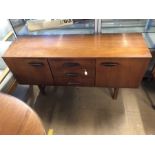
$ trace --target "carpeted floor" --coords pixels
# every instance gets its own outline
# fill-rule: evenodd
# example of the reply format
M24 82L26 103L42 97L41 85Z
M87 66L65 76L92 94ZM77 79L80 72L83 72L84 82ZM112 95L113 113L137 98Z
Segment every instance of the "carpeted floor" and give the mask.
M32 106L37 113L38 113L42 120L46 130L50 128L54 130L54 134L63 135L74 135L78 134L82 135L91 134L105 134L109 135L114 134L155 134L155 111L151 106L151 101L155 100L155 85L148 83L143 83L141 87L137 89L120 89L117 101L111 98L111 90L106 88L101 88L97 87L93 88L89 87L55 87L51 86L46 88L47 95L40 94L37 88L34 93L37 94L36 91L39 93L37 97L35 102Z

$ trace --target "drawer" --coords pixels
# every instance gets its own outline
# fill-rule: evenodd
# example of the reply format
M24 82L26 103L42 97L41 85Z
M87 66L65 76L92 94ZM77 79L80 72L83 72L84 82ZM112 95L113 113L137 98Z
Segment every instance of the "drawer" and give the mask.
M96 86L115 87L125 87L130 88L138 87L140 83L148 65L149 61L149 59L143 58L126 58L110 59L106 58L104 59L98 59L96 62Z
M38 58L40 59L32 58L5 58L5 61L8 66L12 72L19 83L24 84L53 84L53 79L48 63L46 59Z
M55 80L55 85L61 85L76 86L94 86L94 81L95 83L94 78L89 78L75 77L69 77L71 78L63 77L57 77Z
M89 59L90 60L86 59L88 60L81 59L83 60L79 59L60 59L52 60L54 59L49 59L49 63L53 73L54 78L62 76L62 78L65 74L70 73L76 73L83 77L86 77L84 76L95 78L95 60Z

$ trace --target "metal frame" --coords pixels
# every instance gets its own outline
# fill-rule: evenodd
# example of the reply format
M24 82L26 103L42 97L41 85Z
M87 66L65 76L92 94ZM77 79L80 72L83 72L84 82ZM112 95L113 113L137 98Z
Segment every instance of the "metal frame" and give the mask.
M101 34L101 26L102 22L101 24L101 19L98 19L98 34Z
M95 34L99 33L98 32L98 19L95 19Z

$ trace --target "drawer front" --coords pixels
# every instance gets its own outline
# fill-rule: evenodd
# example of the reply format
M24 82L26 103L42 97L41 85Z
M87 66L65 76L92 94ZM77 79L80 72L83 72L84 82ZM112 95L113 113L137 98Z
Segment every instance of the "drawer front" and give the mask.
M51 60L53 59L49 60L50 66L52 70L54 77L58 77L63 76L67 73L77 73L81 75L82 76L93 77L94 79L95 75L95 60L87 60L71 59L65 59L59 60L61 59L55 60Z
M5 58L5 61L8 66L12 72L19 83L24 84L53 84L53 79L48 63L46 59L44 59L38 58L40 59L32 58Z
M95 80L95 60L89 59L91 60L71 59L60 59L52 60L54 59L49 59L49 63L53 74L55 84L58 85L73 85L90 86L94 86Z
M79 77L73 78L75 77L70 78L62 77L57 77L55 80L55 85L60 85L64 86L62 85L75 86L94 86L94 82L95 82L93 78L83 78Z
M122 58L118 59L98 59L96 62L96 86L115 87L122 87L131 88L138 87L147 68L149 61L149 59L141 58Z

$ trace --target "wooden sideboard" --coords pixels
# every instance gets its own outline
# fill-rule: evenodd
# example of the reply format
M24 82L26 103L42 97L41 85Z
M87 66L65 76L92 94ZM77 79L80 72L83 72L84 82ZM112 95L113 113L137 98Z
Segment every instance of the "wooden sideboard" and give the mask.
M44 36L22 37L18 38L9 48L4 55L3 58L6 63L14 75L18 82L22 84L39 85L40 88L44 88L47 84L48 85L90 86L104 87L115 88L114 95L114 99L117 96L118 88L134 88L138 87L147 68L149 62L151 58L151 55L143 38L141 34L107 34L103 35L81 35L59 36Z

